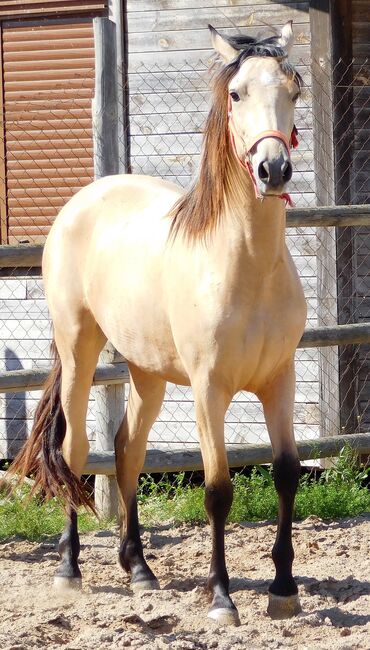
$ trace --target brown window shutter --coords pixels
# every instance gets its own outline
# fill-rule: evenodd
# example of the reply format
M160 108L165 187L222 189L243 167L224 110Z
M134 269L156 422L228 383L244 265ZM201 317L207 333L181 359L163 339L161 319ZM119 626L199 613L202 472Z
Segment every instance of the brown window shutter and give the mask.
M92 21L80 22L64 24L41 23L37 25L3 26L4 111L5 115L7 195L8 215L8 243L27 241L39 242L44 240L52 222L62 205L79 189L93 179L93 151L91 113L94 79L94 47Z
M74 14L87 14L96 15L106 13L108 4L107 0L42 0L27 0L20 2L19 0L7 1L0 0L0 19L27 18L46 16L64 16Z

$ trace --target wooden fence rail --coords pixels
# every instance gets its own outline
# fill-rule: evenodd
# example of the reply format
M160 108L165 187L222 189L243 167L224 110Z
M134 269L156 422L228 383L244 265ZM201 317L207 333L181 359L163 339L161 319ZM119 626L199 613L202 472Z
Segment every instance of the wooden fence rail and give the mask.
M341 345L370 343L370 322L350 325L340 325L333 327L322 327L305 330L298 347L303 348L324 347ZM43 368L43 369L21 370L8 371L0 373L0 393L32 391L41 389L51 368ZM97 366L92 385L110 385L127 383L129 379L129 371L123 358L119 357L118 363L110 363Z
M343 206L304 208L295 208L287 211L287 228L306 227L335 227L358 226L370 226L370 205L357 205L355 206ZM0 267L5 268L41 268L43 245L36 245L24 245L10 246L4 245L0 247Z
M297 442L299 456L302 461L330 457L337 455L344 445L348 445L360 454L370 454L370 433L341 435ZM143 473L161 473L183 471L195 471L203 469L203 465L200 450L194 447L186 450L171 450L151 449L147 450ZM249 465L260 465L272 462L272 452L270 444L230 444L226 446L230 467L241 467ZM115 475L114 451L90 453L84 473L89 474Z

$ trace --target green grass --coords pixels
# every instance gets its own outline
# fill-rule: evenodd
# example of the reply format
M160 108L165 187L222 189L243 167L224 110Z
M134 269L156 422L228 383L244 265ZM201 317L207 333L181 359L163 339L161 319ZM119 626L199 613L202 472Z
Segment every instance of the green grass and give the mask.
M344 448L339 456L333 469L326 470L317 481L310 475L306 474L302 476L296 499L295 519L303 519L310 515L316 515L324 519L331 519L358 515L363 512L370 511L370 490L362 485L370 471L359 468L353 452L348 448ZM186 482L184 473L180 473L172 480L165 476L158 483L150 476L142 477L139 484L138 497L141 521L146 524L156 524L170 520L176 523L187 522L200 523L207 520L204 505L204 488L195 487ZM29 499L29 487L25 486L12 497L0 492L0 541L15 536L31 540L39 540L46 536L59 534L64 526L64 512L59 502L54 499L45 503L36 497ZM236 474L233 479L234 489L234 500L229 518L229 522L271 520L277 518L278 504L271 471L263 467L258 467L253 469L250 475ZM84 532L106 528L114 522L99 521L91 514L81 511L79 518L79 531Z
M61 505L55 498L43 503L38 497L29 498L29 487L25 485L22 489L18 489L15 495L9 496L4 492L0 494L0 541L15 536L33 541L49 536L60 534L64 526L65 515ZM98 520L94 515L82 510L79 516L79 532L87 532L108 527L112 522Z
M314 515L328 519L354 516L370 510L370 490L362 485L370 471L358 467L356 457L350 448L344 448L337 459L335 467L322 473L318 481L308 474L302 475L295 503L295 519L303 519L310 515ZM165 477L157 484L152 477L142 477L139 492L139 500L142 522L149 524L172 520L176 523L185 522L201 523L207 520L204 504L204 488L188 486L185 482L185 475L180 473L172 484ZM255 521L276 519L278 512L278 502L271 471L263 467L258 467L253 469L250 475L236 474L233 479L234 491L234 500L228 520L232 522L245 521Z

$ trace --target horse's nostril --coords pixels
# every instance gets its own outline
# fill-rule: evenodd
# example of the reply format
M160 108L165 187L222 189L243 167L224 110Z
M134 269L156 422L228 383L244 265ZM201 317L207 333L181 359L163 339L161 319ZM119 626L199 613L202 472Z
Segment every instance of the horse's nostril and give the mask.
M258 174L259 178L264 182L266 182L270 179L269 166L268 161L264 161L259 164L258 169Z
M284 162L281 168L283 182L286 183L292 178L292 165L290 161L284 161Z

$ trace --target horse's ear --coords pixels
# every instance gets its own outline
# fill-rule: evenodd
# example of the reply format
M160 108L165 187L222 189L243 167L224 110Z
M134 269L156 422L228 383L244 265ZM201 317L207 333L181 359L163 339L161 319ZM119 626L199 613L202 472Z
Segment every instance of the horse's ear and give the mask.
M225 63L230 63L239 54L238 50L234 49L230 43L219 34L217 30L210 25L207 25L211 33L211 37L212 45L215 50L221 57Z
M294 39L293 31L292 26L293 20L289 20L282 28L280 37L278 41L278 45L284 49L287 55L289 55L293 45Z

